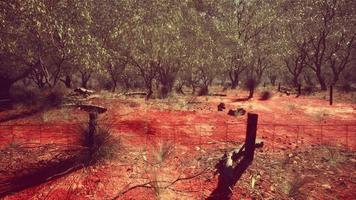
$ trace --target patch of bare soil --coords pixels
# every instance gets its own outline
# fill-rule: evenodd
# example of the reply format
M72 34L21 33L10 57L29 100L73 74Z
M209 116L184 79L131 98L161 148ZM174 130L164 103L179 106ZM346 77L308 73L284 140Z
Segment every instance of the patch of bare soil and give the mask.
M258 152L253 163L243 176L237 186L245 193L245 197L250 197L258 199L353 199L356 195L355 186L356 188L356 156L353 151L349 151L334 147L328 146L318 146L296 150L291 150L280 153L273 154L264 152Z
M345 127L328 125L356 124L355 104L337 102L331 108L325 99L313 98L302 96L298 98L275 93L272 98L266 101L261 101L256 97L247 101L235 101L246 96L247 92L235 91L228 91L227 96L190 97L192 96L175 97L165 100L146 101L142 98L131 98L123 97L107 98L100 96L91 99L86 102L106 107L108 111L99 118L99 124L107 127L120 142L121 147L117 151L118 157L74 172L5 197L6 200L23 199L107 199L174 199L204 199L213 191L217 184L215 165L224 153L245 141L246 116L234 117L227 115L227 110L240 108L259 114L258 137L265 141L265 146L256 153L255 160L242 177L234 189L233 199L249 198L254 199L352 199L355 195L355 157L354 150L356 142L352 135L356 133L356 128L348 127L349 139L345 146ZM20 149L16 152L2 149L10 143L19 144L23 141L38 141L43 145L71 142L77 137L71 125L86 124L87 116L77 109L67 110L58 109L6 123L6 127L13 123L43 123L40 135L32 134L38 131L31 127L31 135L26 127L14 129L15 138L6 136L9 132L4 126L1 130L0 141L3 156L0 157L1 166L13 166L9 160L10 156L28 167L40 163L41 158L50 160L61 152L55 149L45 150L39 147L38 152L48 151L42 156L32 157L36 155ZM217 112L217 105L221 102L225 103L227 109L223 112ZM324 136L320 138L320 125L324 125L323 130ZM286 124L291 126L277 126L273 124ZM57 121L62 122L54 126L49 126Z

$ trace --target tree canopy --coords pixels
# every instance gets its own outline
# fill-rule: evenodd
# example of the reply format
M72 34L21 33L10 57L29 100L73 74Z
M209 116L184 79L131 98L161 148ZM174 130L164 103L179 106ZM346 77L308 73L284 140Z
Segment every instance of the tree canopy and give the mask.
M164 98L178 84L206 89L215 81L228 79L232 88L236 88L243 79L254 78L256 82L277 81L295 85L311 80L319 84L323 91L327 85L353 80L349 73L355 71L355 3L351 0L266 0L195 0L173 1L151 0L146 1L132 0L117 1L111 0L96 1L92 0L69 1L65 0L33 0L29 1L13 0L0 0L0 91L2 97L7 97L12 83L27 77L40 88L54 87L62 81L69 87L74 75L81 77L82 86L87 87L87 83L94 73L110 77L111 85L114 91L119 81L128 87L132 77L151 94L155 84Z

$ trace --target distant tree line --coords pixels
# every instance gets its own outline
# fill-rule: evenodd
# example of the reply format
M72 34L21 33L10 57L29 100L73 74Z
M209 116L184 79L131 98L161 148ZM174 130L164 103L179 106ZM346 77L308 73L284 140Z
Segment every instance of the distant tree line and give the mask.
M79 80L79 85L86 88L92 79L97 79L102 87L114 92L118 87L127 89L144 88L149 99L156 90L161 98L165 98L174 90L183 94L182 87L191 87L194 93L204 95L208 93L210 85L217 81L228 85L233 89L238 87L241 82L253 79L256 83L267 82L273 85L278 81L292 86L318 84L321 90L326 90L329 84L350 84L356 81L355 50L356 7L353 0L224 0L220 1L208 0L167 1L159 0L142 1L138 0L79 0L75 1L59 0L35 0L31 1L13 0L0 0L0 98L9 98L13 84L22 81L34 85L40 89L53 88L61 84L69 88L73 87L74 80Z

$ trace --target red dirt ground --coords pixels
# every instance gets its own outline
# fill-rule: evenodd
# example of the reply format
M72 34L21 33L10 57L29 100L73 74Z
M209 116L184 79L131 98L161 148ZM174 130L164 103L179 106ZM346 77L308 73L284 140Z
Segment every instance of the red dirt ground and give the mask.
M353 153L356 147L356 104L336 102L333 106L329 106L327 101L316 97L296 97L276 94L270 100L261 101L257 98L240 102L235 100L245 97L247 93L230 91L226 97L178 97L165 100L152 100L147 102L141 98L120 98L103 97L89 100L90 102L107 107L108 112L99 117L99 124L104 127L108 127L115 136L120 138L119 158L82 169L52 181L22 191L6 197L7 200L20 199L110 199L130 186L145 183L150 180L157 180L164 185L159 186L139 187L124 194L118 199L199 199L210 194L216 185L217 176L212 175L214 165L226 149L230 149L244 141L246 125L246 116L232 117L223 112L216 111L217 103L224 102L229 110L241 107L250 112L259 114L258 137L265 141L265 145L248 173L243 179L251 181L255 176L254 171L263 159L279 160L287 153L306 155L310 148L323 145L338 146L343 149L348 149ZM57 144L66 149L69 144L74 144L79 140L81 127L86 125L87 117L83 111L72 109L57 109L44 112L25 118L2 123L0 127L0 149L11 143L33 147L46 144ZM274 188L272 181L265 185L256 178L262 194L269 194L265 197L255 196L256 190L252 193L244 187L236 186L233 199L247 198L268 199L269 197L277 199L291 198L280 192L272 192L282 188ZM352 181L347 182L345 192L335 186L337 194L351 193L348 188L355 187L355 157L353 156L347 166L353 166L351 174ZM182 176L186 177L200 172L205 166L209 166L207 172L195 179L177 182L172 189L162 183L171 182ZM166 158L161 158L165 148L169 152ZM0 117L6 117L11 112L2 112ZM330 197L321 194L317 198L326 199ZM263 179L269 176L257 173ZM272 170L264 165L260 169ZM313 187L306 184L303 189ZM347 199L353 196L345 196L341 199ZM345 170L337 174L347 174ZM314 188L315 191L322 191Z

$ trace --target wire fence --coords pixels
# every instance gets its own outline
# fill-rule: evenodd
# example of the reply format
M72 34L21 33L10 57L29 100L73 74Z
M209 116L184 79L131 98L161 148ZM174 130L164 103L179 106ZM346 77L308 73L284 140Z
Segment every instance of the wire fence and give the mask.
M145 142L168 142L175 145L192 146L210 146L234 144L244 142L246 134L246 123L229 122L223 123L193 123L159 124L146 121L126 121L115 123L100 123L100 127L106 127L113 134L134 145L149 144ZM350 124L317 124L313 125L293 124L265 124L259 123L257 129L257 138L262 139L265 144L265 148L271 151L288 148L296 148L307 145L311 145L324 144L338 146L352 150L356 149L356 125ZM51 144L66 147L79 146L87 123L69 123L67 124L22 124L0 125L0 150L10 145L15 145L29 148L38 146Z
M135 161L125 160L124 164L130 166L129 168L141 167L131 171L138 173L137 177L149 177L157 171L157 151L165 145L174 150L174 157L178 172L182 174L191 173L197 173L207 166L207 162L215 162L222 156L221 151L237 147L245 141L246 131L246 123L231 122L221 123L177 123L173 124L155 123L148 121L126 121L115 123L100 123L99 126L106 128L115 136L119 137L121 143L125 145L127 152L138 152L141 159L131 158ZM7 153L9 147L18 147L30 150L19 152L33 158L33 162L37 162L37 155L55 154L61 151L71 149L79 149L83 147L82 142L87 123L68 123L64 124L22 124L0 125L0 162L0 168L3 172L20 170L23 160L16 157L16 153ZM356 125L346 124L293 125L289 124L267 124L259 123L257 129L257 138L264 140L264 152L272 153L288 149L308 147L312 145L328 145L337 146L354 151L356 147ZM188 180L181 184L176 184L174 188L184 191L192 195L191 199L206 199L215 187L206 183L211 177L200 176L194 179ZM12 190L0 180L0 194ZM0 175L0 179L5 180L14 176L10 172L8 177ZM68 188L68 194L72 192L73 182ZM142 166L137 162L143 162ZM111 199L112 195L106 198ZM66 199L76 199L72 197Z

